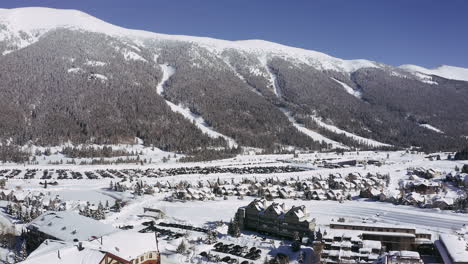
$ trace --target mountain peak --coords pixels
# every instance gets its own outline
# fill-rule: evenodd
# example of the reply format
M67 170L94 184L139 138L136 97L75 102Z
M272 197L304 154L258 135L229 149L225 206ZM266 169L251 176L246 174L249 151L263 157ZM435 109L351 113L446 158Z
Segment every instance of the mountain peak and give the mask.
M27 7L12 9L0 9L0 23L6 26L6 31L0 30L0 40L5 39L5 35L18 36L22 31L33 37L28 40L17 39L16 46L20 49L35 42L43 34L51 30L59 28L66 28L101 33L117 37L123 37L134 40L149 39L162 39L195 43L217 53L221 53L225 49L234 49L257 54L262 58L272 54L291 58L300 63L310 65L320 70L331 70L350 73L362 68L377 68L390 67L383 64L364 59L350 60L345 60L334 57L321 52L288 46L268 41L256 39L248 40L231 41L211 38L177 35L168 35L139 30L128 29L111 24L81 11L69 9L57 9L41 7ZM400 69L413 73L420 72L426 74L432 74L451 79L468 81L468 69L444 65L435 69L428 69L414 65L401 65Z

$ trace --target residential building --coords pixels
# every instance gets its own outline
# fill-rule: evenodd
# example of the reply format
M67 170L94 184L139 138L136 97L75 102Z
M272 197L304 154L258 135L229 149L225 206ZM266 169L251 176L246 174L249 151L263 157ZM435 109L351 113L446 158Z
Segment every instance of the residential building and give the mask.
M357 231L361 235L363 240L373 240L381 242L386 251L405 250L419 250L428 248L432 248L431 234L426 232L422 232L413 227L378 223L369 223L347 222L332 222L329 228L336 230L342 230Z
M299 237L308 237L312 236L315 230L315 219L310 218L305 206L294 206L288 209L284 206L286 205L273 202L269 206L265 199L256 199L246 206L239 208L236 214L236 218L239 223L242 230L251 230L276 236L290 239L294 238L296 232Z

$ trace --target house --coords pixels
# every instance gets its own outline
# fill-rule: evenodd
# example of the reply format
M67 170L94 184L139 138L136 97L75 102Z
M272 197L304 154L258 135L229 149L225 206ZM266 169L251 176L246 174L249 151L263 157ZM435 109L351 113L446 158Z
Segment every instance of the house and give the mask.
M305 206L294 206L288 209L284 206L286 205L273 202L269 206L264 199L256 199L246 206L239 208L235 216L242 230L251 230L259 232L266 233L279 237L282 237L290 239L294 238L295 233L301 237L309 237L314 234L315 226L315 219L310 219L309 215L306 210Z
M53 240L45 240L39 247L28 256L26 260L19 263L24 264L50 264L73 263L91 263L100 264L102 260L106 253L98 249L94 248L83 248L70 242L59 241ZM129 262L118 262L114 261L113 264L129 264Z
M420 194L416 192L410 192L412 193L408 193L403 199L402 203L405 205L410 205L422 207L426 204L426 200L425 197Z
M306 199L313 200L327 200L327 197L325 191L321 190L313 190L305 193L305 195Z
M381 193L382 192L377 189L373 188L367 188L362 190L361 189L359 197L360 196L362 198L379 199L379 197Z
M387 250L417 250L431 244L431 234L426 233L422 233L414 227L376 223L343 222L334 222L330 223L330 230L342 230L343 232L358 233L358 236L365 240L380 241L383 247Z
M380 253L382 250L382 246L379 241L363 240L360 236L359 232L354 231L354 232L339 230L326 230L325 235L320 239L323 244L323 249L320 256L321 260L321 263L370 263L378 258Z
M416 192L422 194L432 194L437 193L439 192L441 188L441 184L437 182L426 180L417 179L415 180L405 180L400 182L400 185L405 191L410 192Z
M70 211L49 212L44 213L35 219L26 226L24 234L26 237L28 251L31 251L35 249L44 241L48 239L71 242L76 241L83 241L92 240L117 231L110 225L108 225L96 220L78 214Z
M338 190L328 190L326 193L326 197L330 200L334 200L339 201L343 200L344 198L342 191Z
M442 197L438 195L432 198L432 207L435 208L440 208L441 210L445 210L452 209L454 205L454 199L446 197Z
M26 260L19 263L24 264L50 264L73 263L100 264L160 264L160 254L156 251L148 251L133 257L131 253L130 255L123 255L128 252L121 253L112 248L101 245L98 246L91 243L83 242L76 243L53 240L45 240L39 247L39 248L31 253ZM127 256L133 259L128 260L124 257Z
M387 189L379 195L379 201L388 202L396 204L401 200L402 196L400 191L392 189Z

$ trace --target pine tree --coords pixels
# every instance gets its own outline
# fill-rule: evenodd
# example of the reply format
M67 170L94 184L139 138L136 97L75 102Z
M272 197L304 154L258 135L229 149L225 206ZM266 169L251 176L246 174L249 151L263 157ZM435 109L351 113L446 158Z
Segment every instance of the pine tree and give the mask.
M234 237L239 237L241 235L240 230L239 224L237 220L231 220L231 221L228 226L228 234Z
M187 249L187 245L186 245L184 240L182 240L180 244L178 246L176 250L177 253L182 254L186 253Z

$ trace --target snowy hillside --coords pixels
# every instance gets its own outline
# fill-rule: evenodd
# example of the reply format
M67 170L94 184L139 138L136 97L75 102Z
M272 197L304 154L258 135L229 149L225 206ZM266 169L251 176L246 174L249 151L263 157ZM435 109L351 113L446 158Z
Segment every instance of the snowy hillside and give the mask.
M1 103L0 122L7 127L0 129L0 138L11 138L21 147L29 143L59 145L69 141L78 144L119 144L130 138L141 137L145 143L166 151L185 152L207 148L218 149L223 146L238 146L272 150L292 147L313 150L323 149L323 141L331 147L350 147L372 138L374 147L407 147L416 145L425 148L453 150L466 142L468 111L454 115L458 105L466 105L468 101L467 83L450 80L466 80L466 69L446 66L431 70L415 66L395 67L367 60L345 60L315 51L296 48L261 40L228 41L210 38L161 34L118 27L79 11L36 8L0 9L0 71L8 71L0 88ZM308 122L300 119L313 113L332 123L334 128L306 126ZM428 123L445 133L443 138L438 131L419 125ZM16 98L23 98L19 107L15 106ZM450 79L441 80L432 74Z

